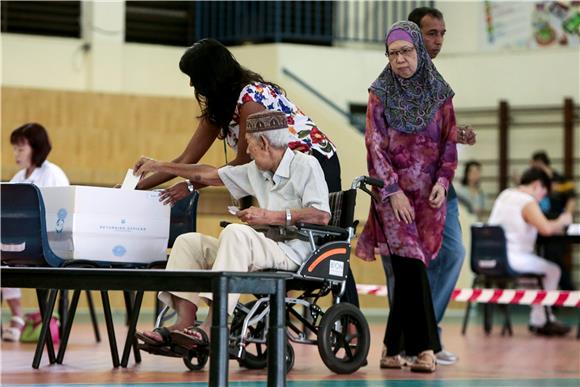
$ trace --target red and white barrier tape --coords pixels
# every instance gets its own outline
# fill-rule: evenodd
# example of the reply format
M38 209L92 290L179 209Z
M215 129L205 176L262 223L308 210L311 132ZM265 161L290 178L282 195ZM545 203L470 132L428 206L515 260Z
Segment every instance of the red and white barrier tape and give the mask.
M454 289L451 299L460 302L486 303L509 304L532 305L556 306L573 307L580 308L580 291L561 291L555 290L551 291L539 290L517 289L466 289ZM366 295L387 296L387 287L383 285L357 285L358 294Z
M357 284L356 286L358 294L362 295L366 295L387 296L388 293L387 288L387 287L383 285L373 285Z

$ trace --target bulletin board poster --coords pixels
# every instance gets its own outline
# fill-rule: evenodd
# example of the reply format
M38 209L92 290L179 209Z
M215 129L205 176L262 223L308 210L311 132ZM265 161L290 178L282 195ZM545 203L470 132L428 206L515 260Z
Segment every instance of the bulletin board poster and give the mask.
M482 3L484 19L484 31L482 45L484 49L527 48L564 47L580 47L580 1L491 1L487 0Z

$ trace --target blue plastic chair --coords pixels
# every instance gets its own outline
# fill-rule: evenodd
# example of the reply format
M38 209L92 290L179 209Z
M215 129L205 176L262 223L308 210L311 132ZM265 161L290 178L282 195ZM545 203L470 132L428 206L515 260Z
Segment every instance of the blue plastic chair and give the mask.
M49 266L58 267L65 261L53 252L48 242L45 215L45 209L40 190L33 184L14 184L2 183L1 188L1 238L2 248L1 257L2 263L11 266Z
M474 288L483 285L486 289L494 285L502 289L511 286L521 279L527 279L532 281L538 289L544 289L543 282L544 275L535 273L524 273L515 271L509 264L507 252L507 242L503 228L499 226L477 224L471 226L471 258L470 263L472 271L475 275L472 286ZM484 314L484 330L486 334L490 334L492 327L492 310L493 304L483 304ZM506 333L511 336L513 334L508 305L501 305L505 317L502 329L502 336ZM461 334L465 335L472 303L468 302L466 308ZM548 317L548 308L546 312Z
M67 261L54 253L49 244L46 225L45 208L41 193L38 187L32 184L20 184L2 183L0 187L1 207L1 260L3 265L14 266L47 266L58 267L65 266ZM97 318L91 293L86 291L88 305L96 341L101 341ZM67 320L67 298L63 290L60 297L59 310L61 322ZM46 298L42 291L37 290L38 302L42 313ZM61 323L61 336L65 335L65 324ZM49 354L52 360L51 349ZM46 342L53 343L50 339Z

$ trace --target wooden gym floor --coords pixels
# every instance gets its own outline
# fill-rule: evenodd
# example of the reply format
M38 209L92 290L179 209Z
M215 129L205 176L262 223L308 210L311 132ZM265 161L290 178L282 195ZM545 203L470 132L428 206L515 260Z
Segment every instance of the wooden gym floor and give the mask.
M501 337L498 325L488 337L484 334L479 317L473 317L466 336L460 335L461 323L459 316L447 318L443 325L445 347L459 355L459 362L451 366L440 366L434 374L416 374L407 370L382 370L378 367L381 350L384 325L384 319L370 318L372 341L368 365L352 375L335 375L325 367L315 347L293 344L296 355L295 366L288 376L288 386L356 387L395 386L559 386L580 386L580 341L575 338L575 331L565 338L546 338L533 336L527 330L525 323L526 317L515 318L514 337ZM16 385L68 386L72 385L123 386L206 386L208 378L207 368L198 372L189 372L180 359L161 357L142 353L142 364L135 364L132 357L127 369L113 369L106 337L100 343L96 343L90 325L81 318L74 326L63 365L48 365L46 353L40 368L34 371L31 367L34 350L34 344L2 343L1 356L1 382L3 386ZM235 361L230 361L230 386L265 386L266 371L255 371L239 368ZM116 333L119 345L123 344L124 332L122 316L116 316ZM576 327L578 321L576 311L566 311L565 320ZM139 329L149 329L150 318L141 318ZM106 336L106 328L101 323L101 335Z

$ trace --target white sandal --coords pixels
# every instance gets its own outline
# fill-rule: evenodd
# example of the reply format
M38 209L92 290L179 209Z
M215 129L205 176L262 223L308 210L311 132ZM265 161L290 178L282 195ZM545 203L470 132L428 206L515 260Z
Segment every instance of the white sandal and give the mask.
M24 329L25 323L21 316L13 316L10 321L12 326L3 329L2 336L2 340L8 342L19 342L22 331Z

